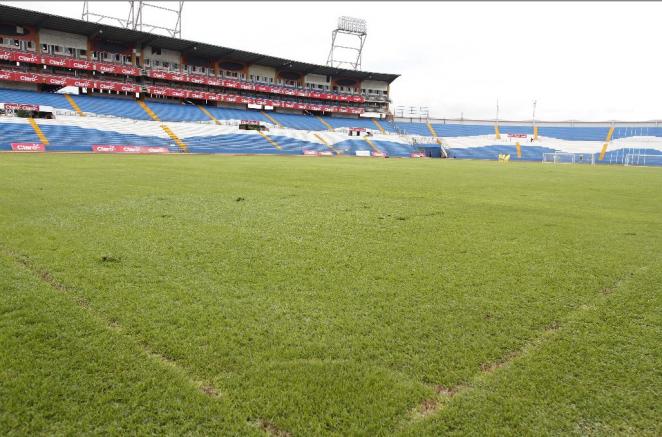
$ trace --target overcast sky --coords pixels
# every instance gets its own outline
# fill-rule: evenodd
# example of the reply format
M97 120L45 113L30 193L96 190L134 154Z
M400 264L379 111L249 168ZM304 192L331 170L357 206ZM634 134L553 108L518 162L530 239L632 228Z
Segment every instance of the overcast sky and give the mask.
M331 41L331 33L339 16L346 15L367 19L368 37L364 48L363 69L367 71L402 74L391 86L394 106L428 106L433 117L494 118L497 97L499 101L501 119L531 119L533 101L538 100L536 118L542 120L643 120L662 119L662 25L662 3L644 2L547 2L543 3L505 2L501 3L461 2L199 2L189 1L184 4L182 34L183 38L314 63L325 64ZM83 2L3 2L4 4L77 18L81 17ZM92 2L92 11L111 12L122 17L128 16L128 2ZM156 21L165 20L164 16L152 13Z

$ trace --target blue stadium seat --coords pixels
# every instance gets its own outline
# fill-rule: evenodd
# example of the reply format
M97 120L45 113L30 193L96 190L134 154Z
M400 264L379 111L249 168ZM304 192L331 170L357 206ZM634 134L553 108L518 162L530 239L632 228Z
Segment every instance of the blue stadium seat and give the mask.
M314 131L324 131L329 129L316 117L311 115L287 114L272 112L268 113L283 126L289 128Z
M479 125L457 124L432 124L439 137L455 137L470 136L491 135L495 135L495 128L491 125Z
M365 140L359 139L350 139L334 144L333 148L346 155L354 155L356 151L372 151L371 147Z
M168 138L163 138L152 136L146 136L106 131L69 126L47 125L41 124L41 129L49 141L48 150L73 151L87 151L91 150L91 146L96 144L103 145L123 145L146 146L174 146L173 141ZM176 146L171 150L177 150Z
M79 95L73 97L76 102L83 112L89 112L97 114L128 118L139 120L151 120L151 118L139 105L134 98L127 98L92 96Z
M516 146L504 145L489 145L489 146L462 148L451 148L448 150L450 158L467 159L497 160L499 154L509 154L512 161L542 161L544 153L554 152L554 149L536 146L530 146L522 145L521 150L522 154L521 158L517 158L517 153Z
M0 150L11 150L11 143L19 143L23 142L28 143L39 143L41 142L34 130L28 123L0 123Z
M217 107L207 106L206 109L216 118L220 120L256 120L270 123L272 122L258 110L254 110L231 108Z
M373 144L375 144L379 149L385 151L389 156L396 157L409 157L414 151L413 147L408 144L386 141L376 140L372 140Z
M325 117L324 120L334 128L346 127L349 128L357 127L362 128L372 129L376 130L378 128L375 124L371 119L367 118L352 118L330 117Z
M152 111L158 116L160 120L165 121L191 122L200 121L210 121L209 117L200 110L197 106L189 104L184 104L173 102L165 103L150 101L145 102Z
M204 136L188 137L183 139L192 153L216 153L239 154L302 154L304 149L311 150L328 150L324 145L305 141L289 137L279 136L271 136L271 139L281 147L281 151L277 149L268 141L259 134L255 133L253 134L231 134L212 136Z
M429 136L433 136L425 123L408 123L398 122L396 124L398 128L407 134L412 135Z
M518 134L533 135L533 126L518 126L500 125L499 128L501 136L506 136L509 134Z
M639 136L649 136L662 137L662 127L616 127L613 132L612 139L624 138L628 137Z
M0 102L5 103L17 103L38 105L51 106L55 108L71 110L71 106L63 95L59 94L40 92L8 89L0 88Z
M556 127L540 126L538 130L538 135L541 136L566 140L575 141L603 141L606 139L609 129L608 127Z

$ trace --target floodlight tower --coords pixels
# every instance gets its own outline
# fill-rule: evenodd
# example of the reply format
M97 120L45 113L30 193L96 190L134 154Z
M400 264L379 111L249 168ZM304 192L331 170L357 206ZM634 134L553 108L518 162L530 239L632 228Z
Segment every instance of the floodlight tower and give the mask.
M166 32L168 36L175 38L181 38L181 32L182 22L181 18L184 1L176 1L177 8L168 8L149 2L140 0L138 1L129 0L129 10L127 19L101 14L97 12L90 12L90 1L84 1L82 19L86 21L93 21L97 23L105 22L109 24L117 25L127 29L151 32L158 30ZM143 18L143 11L146 7L160 10L176 16L174 25L144 23Z
M367 25L364 19L343 16L338 18L337 28L332 31L332 37L331 48L327 60L327 65L336 68L347 66L354 70L361 70L362 51L367 37ZM356 54L354 57L347 53L343 56L337 53L338 49L342 49ZM344 36L340 39L344 39L348 42L343 43L339 43L337 39L339 35Z

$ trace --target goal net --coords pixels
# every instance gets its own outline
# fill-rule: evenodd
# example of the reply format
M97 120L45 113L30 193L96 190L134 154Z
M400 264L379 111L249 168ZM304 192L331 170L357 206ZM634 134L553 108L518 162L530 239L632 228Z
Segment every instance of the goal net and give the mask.
M625 166L662 166L662 154L628 154L625 156L624 163Z
M551 153L544 153L542 161L543 163L566 164L595 164L595 155L586 153L578 153L556 152Z

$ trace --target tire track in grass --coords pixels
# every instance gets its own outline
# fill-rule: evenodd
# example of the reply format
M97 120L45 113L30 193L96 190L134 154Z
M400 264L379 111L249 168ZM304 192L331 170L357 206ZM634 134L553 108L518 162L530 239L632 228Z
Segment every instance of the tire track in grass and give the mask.
M555 321L545 327L538 335L527 342L518 350L508 352L498 360L482 364L479 371L465 383L461 383L451 387L446 387L442 385L436 385L432 387L435 396L425 399L410 411L408 418L397 431L406 431L410 426L439 414L456 396L460 396L473 390L479 383L489 379L495 373L501 369L507 367L520 358L531 353L562 330L563 326L561 322ZM624 274L611 285L600 290L598 296L588 303L583 304L566 314L565 319L570 320L596 308L598 301L604 300L610 295L616 292L636 275L647 270L650 266L643 266L635 271Z
M221 396L217 388L205 381L196 380L182 367L170 358L151 349L145 342L137 341L132 336L128 335L116 321L108 319L101 313L93 309L88 300L77 294L75 289L66 285L58 280L48 271L37 266L28 256L15 252L0 244L0 250L3 255L11 259L17 264L29 272L41 281L57 292L64 294L71 299L82 309L90 313L94 319L111 331L117 334L127 337L137 344L144 354L157 362L161 365L175 371L184 377L194 387L199 391L209 397L216 398Z

